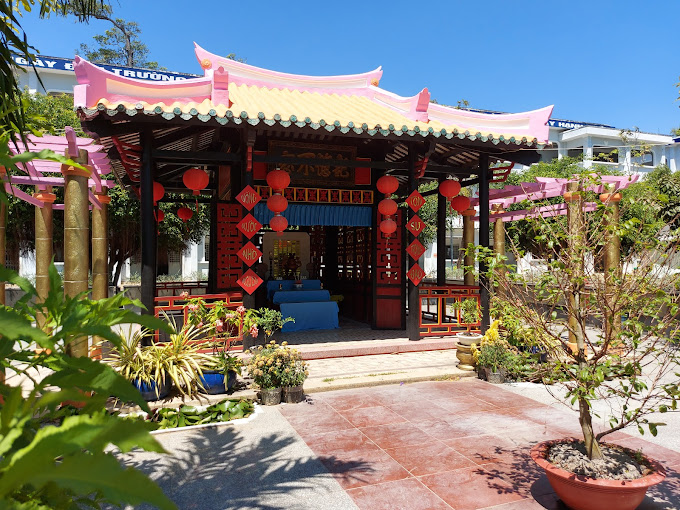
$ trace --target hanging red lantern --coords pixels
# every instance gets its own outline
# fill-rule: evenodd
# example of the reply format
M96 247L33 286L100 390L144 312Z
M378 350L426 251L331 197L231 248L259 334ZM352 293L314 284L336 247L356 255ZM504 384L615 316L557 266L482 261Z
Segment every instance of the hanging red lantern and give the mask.
M290 175L285 171L277 169L268 173L266 177L267 183L272 189L276 191L286 189L290 184Z
M288 222L286 218L277 214L277 215L273 216L270 222L270 228L275 231L280 233L284 231L288 226Z
M281 213L288 207L288 202L286 198L279 194L273 194L267 201L267 205L268 209L275 213Z
M461 186L459 182L455 180L448 179L439 184L439 192L444 196L448 198L452 198L459 194L460 190L461 190Z
M159 183L154 181L153 186L153 199L154 205L157 205L157 203L164 195L164 189L163 185Z
M193 211L186 207L180 207L177 212L177 216L184 222L185 222L191 219L193 215Z
M158 210L157 215L157 222L159 222L159 223L164 220L165 215L163 211L162 210Z
M451 199L450 203L452 209L460 213L466 210L470 207L470 198L465 196L459 195Z
M379 192L386 195L389 195L393 193L397 190L399 186L399 182L397 178L390 175L386 175L379 178L376 184Z
M201 190L205 189L209 183L209 177L207 173L201 169L197 168L193 168L186 171L183 176L183 182L187 188L193 190L193 195L199 195Z
M379 227L381 231L385 234L389 235L395 232L397 228L397 225L395 221L390 218L387 218L381 222Z
M389 199L385 199L380 201L378 205L378 209L380 213L384 216L390 216L396 213L398 207L396 201Z

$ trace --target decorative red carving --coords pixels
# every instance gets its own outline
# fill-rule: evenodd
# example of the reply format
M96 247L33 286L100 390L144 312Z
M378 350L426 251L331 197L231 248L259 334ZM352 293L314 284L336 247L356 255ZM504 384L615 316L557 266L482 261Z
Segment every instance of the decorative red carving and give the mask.
M413 259L417 261L422 256L426 249L418 239L415 239L407 248L407 252Z
M263 281L252 269L249 269L242 277L238 279L237 283L249 294L251 294L260 286Z
M424 270L416 262L410 269L407 273L408 278L410 279L413 284L417 286L421 281L424 278L425 274Z
M252 266L262 255L262 253L253 243L249 241L237 254L239 258L245 262L248 266Z
M414 236L418 236L425 228L425 223L415 214L407 223L406 227Z
M416 213L424 204L425 200L420 193L416 189L411 194L406 201L410 208Z
M239 223L237 227L241 232L245 236L250 239L261 229L262 225L252 214L248 214L247 216L242 219Z
M260 195L249 185L247 185L236 198L239 203L249 211L253 209L254 207L261 199Z
M217 287L221 290L233 289L237 287L237 281L242 273L242 264L237 254L242 245L242 237L240 232L237 227L241 219L242 207L237 204L229 204L219 203L217 213L217 237L216 242L217 259L216 263L217 269Z

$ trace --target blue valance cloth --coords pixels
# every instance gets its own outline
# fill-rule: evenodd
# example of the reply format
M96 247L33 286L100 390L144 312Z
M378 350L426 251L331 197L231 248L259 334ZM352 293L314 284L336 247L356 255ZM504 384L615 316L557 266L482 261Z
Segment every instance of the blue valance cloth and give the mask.
M289 225L294 226L349 226L368 227L372 226L372 208L368 206L346 205L316 205L289 203L288 207L282 214L288 221ZM264 225L268 225L274 213L267 208L266 203L261 202L256 205L253 213L256 219Z
M277 291L275 292L272 300L274 304L290 303L297 302L315 302L330 301L330 294L328 290L293 290L291 291Z
M327 301L325 302L289 303L281 303L280 310L283 318L291 317L296 321L286 323L280 331L285 332L308 330L316 330L335 329L339 328L339 322L338 315L339 309L336 301Z
M287 291L293 291L295 280L267 280L267 296L268 300L272 300L274 293L280 290ZM321 290L321 281L313 279L302 279L302 290Z

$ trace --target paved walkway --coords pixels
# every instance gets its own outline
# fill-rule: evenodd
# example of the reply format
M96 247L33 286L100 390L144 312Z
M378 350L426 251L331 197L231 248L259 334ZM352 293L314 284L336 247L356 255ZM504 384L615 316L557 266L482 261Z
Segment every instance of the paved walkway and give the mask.
M150 473L182 508L220 509L265 508L321 509L349 508L386 509L522 510L563 508L543 475L527 454L534 442L579 434L578 421L572 411L553 408L536 400L472 378L455 381L439 381L360 388L311 394L305 403L267 408L250 423L232 424L201 431L179 431L157 437L175 457L139 452L124 456L125 461ZM650 491L640 510L680 509L680 453L618 432L612 440L642 450L660 461L668 469L667 481Z

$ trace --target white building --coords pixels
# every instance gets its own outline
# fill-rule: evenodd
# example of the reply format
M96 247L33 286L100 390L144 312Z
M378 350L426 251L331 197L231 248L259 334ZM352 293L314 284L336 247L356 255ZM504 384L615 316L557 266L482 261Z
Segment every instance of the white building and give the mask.
M680 170L680 138L664 135L623 131L609 125L551 119L549 139L551 143L542 150L542 160L547 161L566 156L583 156L583 167L589 167L598 164L627 173L637 172L643 174L663 163L673 171ZM38 56L34 63L40 75L42 86L32 66L22 57L14 57L15 63L25 71L18 74L20 87L28 89L30 93L56 94L63 93L72 94L76 81L72 60L59 57ZM180 275L185 279L195 277L200 273L207 277L208 266L209 240L207 235L199 245L192 245L183 253L168 253L167 260L159 260L159 269L171 276ZM119 75L150 81L176 81L198 76L191 74L128 68L120 66L102 65L106 69ZM462 236L462 221L452 227L447 236L447 267L456 267ZM128 260L121 273L122 280L133 279L140 274L139 260ZM35 259L30 254L20 259L20 271L23 276L35 275ZM434 271L436 264L436 246L430 246L424 256L423 262L426 272ZM523 168L516 164L515 169Z

